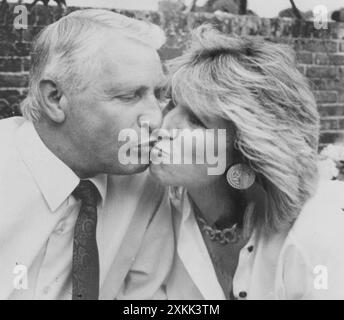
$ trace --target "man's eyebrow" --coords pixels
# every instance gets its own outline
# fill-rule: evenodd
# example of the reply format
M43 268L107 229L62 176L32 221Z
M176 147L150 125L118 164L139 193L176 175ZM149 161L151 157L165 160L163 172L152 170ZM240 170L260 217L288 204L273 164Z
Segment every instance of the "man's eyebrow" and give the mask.
M140 93L142 94L146 92L150 89L150 87L145 85L132 85L120 84L116 84L104 90L105 94L109 96L114 96L123 94L128 93ZM168 79L164 78L155 85L154 84L153 90L164 90L167 86L167 80Z
M134 93L138 92L139 93L143 93L145 92L150 88L146 86L136 86L138 87L132 86L133 87L125 86L115 86L104 90L106 95L110 96L114 96L126 93Z

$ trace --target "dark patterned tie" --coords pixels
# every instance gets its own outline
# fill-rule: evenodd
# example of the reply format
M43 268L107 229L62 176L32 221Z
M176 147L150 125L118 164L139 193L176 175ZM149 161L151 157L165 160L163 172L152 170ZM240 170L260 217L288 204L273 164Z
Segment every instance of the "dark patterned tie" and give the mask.
M97 213L97 202L99 198L98 190L92 182L88 180L82 180L72 193L75 198L81 200L81 206L74 230L73 251L72 282L73 287L72 300L97 300L99 295L99 258L96 237Z

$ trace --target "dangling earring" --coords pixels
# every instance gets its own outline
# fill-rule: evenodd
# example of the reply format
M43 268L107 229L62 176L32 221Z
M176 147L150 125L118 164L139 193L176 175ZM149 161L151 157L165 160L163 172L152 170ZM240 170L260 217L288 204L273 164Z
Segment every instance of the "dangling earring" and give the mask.
M243 190L247 189L251 187L255 181L255 172L246 164L242 163L238 163L231 166L228 170L226 176L229 185L236 189Z

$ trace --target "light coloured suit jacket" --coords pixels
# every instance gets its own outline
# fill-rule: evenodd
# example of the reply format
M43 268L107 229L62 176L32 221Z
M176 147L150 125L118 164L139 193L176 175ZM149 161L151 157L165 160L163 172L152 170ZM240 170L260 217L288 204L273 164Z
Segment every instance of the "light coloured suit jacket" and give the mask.
M40 139L31 122L27 121L20 117L0 120L0 299L70 299L72 290L71 278L73 229L81 204L70 194L79 182L78 177L48 149ZM98 207L97 239L100 263L100 299L165 299L164 283L171 267L173 256L173 237L169 204L165 195L164 189L155 183L147 172L130 176L113 176L101 175L91 179L101 193L101 202ZM19 275L24 277L18 280Z

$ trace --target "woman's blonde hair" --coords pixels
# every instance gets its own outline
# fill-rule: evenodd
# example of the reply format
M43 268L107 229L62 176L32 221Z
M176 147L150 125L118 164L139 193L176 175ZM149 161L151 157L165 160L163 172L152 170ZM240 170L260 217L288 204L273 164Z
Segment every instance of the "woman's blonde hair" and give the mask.
M230 36L221 33L208 25L203 25L193 31L191 45L184 55L170 62L172 94L176 104L185 104L198 116L218 116L227 120L234 125L236 133L236 147L255 172L267 195L267 208L262 216L253 216L253 225L269 233L290 227L306 201L312 194L316 186L317 176L316 162L319 130L319 118L314 97L305 78L296 67L294 51L288 46L269 42L258 38Z

